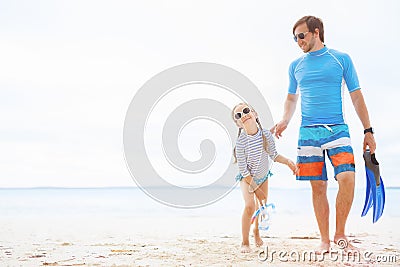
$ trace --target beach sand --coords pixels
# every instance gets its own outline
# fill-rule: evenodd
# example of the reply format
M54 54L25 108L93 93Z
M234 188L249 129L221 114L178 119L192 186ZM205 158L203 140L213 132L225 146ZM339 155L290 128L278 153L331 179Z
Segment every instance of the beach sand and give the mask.
M382 219L377 225L366 223L367 218L350 220L348 227L350 231L350 240L364 252L370 252L369 256L373 261L366 260L362 255L360 261L338 257L339 254L326 255L323 261L319 258L310 260L301 256L308 251L312 251L319 243L316 225L313 218L285 215L276 215L272 220L271 229L262 237L268 248L262 247L266 254L261 254L263 261L259 259L259 250L253 245L255 240L251 239L252 252L248 254L238 253L241 240L240 231L240 214L233 216L204 216L130 217L108 218L97 216L85 216L68 218L62 217L51 218L47 217L26 217L2 219L0 223L0 256L1 266L203 266L374 266L400 266L399 232L396 228L400 222L397 218L388 220ZM332 247L340 252L338 247Z

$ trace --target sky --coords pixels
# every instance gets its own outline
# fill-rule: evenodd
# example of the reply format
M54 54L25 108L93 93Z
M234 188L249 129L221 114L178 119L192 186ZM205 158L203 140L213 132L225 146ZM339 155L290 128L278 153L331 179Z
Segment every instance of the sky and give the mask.
M122 136L125 116L129 105L138 89L153 76L168 68L189 62L211 62L228 66L247 76L259 89L265 98L276 122L281 118L288 85L287 71L290 62L303 54L292 39L292 25L303 15L314 15L323 19L325 27L325 42L327 46L350 54L355 65L373 126L376 132L377 154L386 186L400 186L400 180L396 178L395 167L400 163L397 153L400 149L400 144L397 138L400 128L397 108L400 97L397 80L400 57L398 51L400 19L400 2L396 0L370 1L337 1L324 5L316 1L172 1L1 1L0 7L0 187L80 187L135 186L125 163ZM364 187L362 171L362 126L353 109L349 97L345 94L346 121L350 124L357 167L357 186ZM299 106L283 138L275 142L280 153L294 159L296 155L297 133L300 119ZM294 187L299 186L287 169L275 163L274 170L276 178L271 186Z

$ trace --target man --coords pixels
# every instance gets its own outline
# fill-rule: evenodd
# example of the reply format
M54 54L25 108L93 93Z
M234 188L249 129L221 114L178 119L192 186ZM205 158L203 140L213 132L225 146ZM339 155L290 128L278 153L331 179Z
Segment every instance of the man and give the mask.
M277 138L281 137L295 111L299 90L301 94L301 106L302 120L299 134L297 163L299 168L296 178L298 180L309 180L311 184L313 205L321 237L321 242L316 252L323 253L329 251L330 247L329 228L329 204L327 198L327 178L325 162L325 154L327 154L334 168L335 176L339 186L336 201L336 229L334 237L334 243L344 239L347 243L345 232L346 221L353 202L355 181L355 169L353 152L348 128L344 121L342 109L342 79L346 83L353 105L364 128L364 151L368 145L373 154L376 146L369 118L368 111L361 92L356 71L350 58L347 54L328 48L324 45L324 32L322 20L313 16L305 16L296 22L293 28L294 39L305 54L291 63L289 70L289 76L290 80L287 98L284 105L284 112L282 120L272 129ZM354 248L350 244L348 248Z

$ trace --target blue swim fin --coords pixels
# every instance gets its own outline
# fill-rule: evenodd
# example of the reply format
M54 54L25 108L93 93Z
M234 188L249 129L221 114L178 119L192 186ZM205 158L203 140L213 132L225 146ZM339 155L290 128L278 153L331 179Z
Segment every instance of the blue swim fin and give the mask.
M372 196L371 187L368 177L366 179L366 193L365 202L361 216L364 217L372 206L373 204ZM367 172L368 172L367 168L366 171Z
M385 191L383 181L380 175L379 164L376 159L375 154L371 154L368 148L364 153L363 158L364 156L365 165L367 186L366 187L366 198L363 210L361 216L365 216L371 207L373 205L373 222L375 223L382 216L384 208L385 202Z

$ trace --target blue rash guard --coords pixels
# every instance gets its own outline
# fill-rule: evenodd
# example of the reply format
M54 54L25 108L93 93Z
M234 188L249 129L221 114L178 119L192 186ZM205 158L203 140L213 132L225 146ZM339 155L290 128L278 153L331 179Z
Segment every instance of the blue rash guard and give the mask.
M350 56L337 50L329 49L326 46L318 51L309 52L292 62L289 69L289 85L288 94L297 94L300 88L302 121L301 126L319 125L323 124L327 125L340 124L344 124L342 101L342 85L344 80L350 93L360 89L357 74Z

